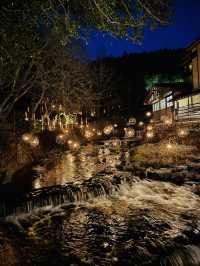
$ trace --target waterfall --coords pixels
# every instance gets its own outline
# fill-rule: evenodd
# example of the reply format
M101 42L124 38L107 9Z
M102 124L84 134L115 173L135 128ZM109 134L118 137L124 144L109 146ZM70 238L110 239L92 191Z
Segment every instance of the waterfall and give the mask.
M161 265L162 266L185 266L189 265L192 266L196 266L200 265L200 247L198 246L193 245L189 245L187 246L186 246L181 249L174 252L170 255L163 259L162 258Z
M0 201L0 217L4 217L10 215L26 212L30 212L34 209L51 205L52 206L57 206L62 204L66 202L77 202L86 201L93 198L107 196L118 190L120 184L125 182L130 184L138 179L132 176L120 175L122 176L117 176L93 177L83 181L71 183L67 183L64 185L58 185L35 190L27 194L5 200Z

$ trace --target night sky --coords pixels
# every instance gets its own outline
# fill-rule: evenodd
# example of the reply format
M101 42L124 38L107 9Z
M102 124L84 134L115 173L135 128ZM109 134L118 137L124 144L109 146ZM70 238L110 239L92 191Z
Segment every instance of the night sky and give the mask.
M154 31L146 30L144 38L142 44L140 45L133 44L125 40L121 40L105 35L101 33L93 32L86 48L86 52L90 59L95 59L100 57L111 56L118 56L122 55L125 51L128 53L148 51L158 50L164 48L183 48L188 46L192 42L198 38L200 38L200 0L176 0L175 15L173 19L173 24L166 27L158 28Z

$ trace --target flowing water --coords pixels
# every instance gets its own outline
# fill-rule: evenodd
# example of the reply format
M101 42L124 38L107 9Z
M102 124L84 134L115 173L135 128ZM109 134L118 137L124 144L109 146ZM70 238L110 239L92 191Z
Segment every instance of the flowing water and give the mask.
M23 207L15 208L15 214L0 219L0 265L26 266L33 265L39 266L52 265L60 266L99 265L105 266L112 265L163 265L185 266L200 265L200 197L194 194L191 187L179 186L166 182L146 180L135 177L129 172L119 171L117 166L123 161L128 161L130 155L126 147L118 148L106 145L94 146L89 145L76 154L67 154L63 157L63 161L55 169L49 169L39 166L35 167L40 174L32 183L32 191L28 193L29 199Z

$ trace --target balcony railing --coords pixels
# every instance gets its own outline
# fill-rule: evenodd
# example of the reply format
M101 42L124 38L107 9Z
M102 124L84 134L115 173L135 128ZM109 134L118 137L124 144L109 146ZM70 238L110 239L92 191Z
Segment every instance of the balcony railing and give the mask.
M180 107L177 109L175 109L175 119L176 121L183 120L196 120L200 119L200 103L196 104L194 104L182 107Z

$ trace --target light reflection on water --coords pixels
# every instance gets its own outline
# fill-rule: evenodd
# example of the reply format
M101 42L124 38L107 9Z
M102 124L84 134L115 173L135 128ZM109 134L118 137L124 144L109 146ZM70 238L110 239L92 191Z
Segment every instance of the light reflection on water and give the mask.
M67 182L72 182L89 178L96 175L96 173L108 171L116 171L116 165L119 165L122 157L128 160L129 156L129 152L119 149L119 147L111 148L107 145L96 146L92 145L88 145L81 148L79 152L73 153L66 153L63 157L60 163L56 166L49 170L45 168L37 167L36 168L40 174L40 177L34 180L33 184L33 188L36 189L48 186L61 185L65 184Z
M75 204L68 204L53 208L37 211L31 215L8 218L9 224L13 218L14 223L19 224L23 227L24 221L28 221L29 228L24 227L24 232L28 235L31 231L35 239L39 239L39 246L35 247L39 255L44 256L47 261L46 265L52 265L48 256L43 255L44 249L48 250L48 246L45 241L47 235L49 240L56 239L57 234L62 236L55 245L55 249L61 247L59 254L61 260L66 259L66 264L53 264L56 265L66 265L109 266L113 265L140 266L149 265L154 266L158 265L173 266L198 266L200 262L199 251L199 247L191 246L186 247L180 242L187 238L187 232L194 226L195 230L199 231L200 227L198 220L200 213L200 200L198 196L192 193L191 187L178 186L165 182L141 180L132 184L131 186L126 183L121 184L118 191L107 197L95 197L87 201L78 202ZM172 251L169 256L165 256L165 250L172 247ZM177 247L176 239L179 239L179 251L172 252L178 248ZM61 218L62 227L57 226ZM33 249L32 246L27 249L31 253ZM195 232L191 237L191 243ZM56 230L54 227L54 221L56 225ZM35 260L34 253L32 259Z
M26 249L25 260L33 260L32 265L52 265L48 251L53 247L57 255L54 259L59 260L54 265L66 265L109 266L114 265L139 266L146 265L185 266L200 265L199 248L193 240L200 232L200 197L194 194L191 187L179 186L167 182L143 180L131 175L132 183L125 181L118 183L111 182L108 177L111 172L117 173L116 165L120 164L121 160L128 160L130 156L126 149L115 149L109 145L101 146L85 146L77 153L68 153L64 155L59 165L50 170L37 167L42 176L35 180L34 188L69 183L77 184L81 180L87 179L96 175L96 179L92 177L86 185L94 190L97 179L99 180L102 173L105 186L118 188L109 194L101 193L95 196L91 193L91 197L85 198L83 197L73 202L67 202L63 204L51 205L45 209L36 208L32 213L7 217L8 227L13 223L21 231L17 232L16 239L20 237L20 232L23 232L22 239L26 236L29 240ZM42 260L40 264L35 264L36 252ZM21 252L25 247L15 246ZM71 188L73 194L78 190ZM81 192L87 192L84 186ZM17 265L27 265L23 263ZM47 264L42 264L43 260Z

